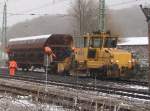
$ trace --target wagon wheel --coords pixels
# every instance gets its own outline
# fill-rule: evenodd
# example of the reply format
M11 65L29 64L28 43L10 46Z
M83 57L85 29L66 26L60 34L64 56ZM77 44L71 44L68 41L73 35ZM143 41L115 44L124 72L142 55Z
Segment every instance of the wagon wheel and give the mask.
M73 76L75 76L77 72L77 69L78 65L77 61L73 60L75 59L73 57L71 63L69 70L69 74Z
M70 69L69 71L69 75L73 76L77 75L76 74L74 69Z

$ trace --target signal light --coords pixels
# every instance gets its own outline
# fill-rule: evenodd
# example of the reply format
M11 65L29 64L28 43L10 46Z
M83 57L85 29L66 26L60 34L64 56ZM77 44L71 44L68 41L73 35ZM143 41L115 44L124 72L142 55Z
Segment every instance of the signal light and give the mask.
M74 47L72 47L72 51L75 52L76 52L77 49Z
M45 47L44 48L44 52L47 54L51 54L52 52L51 48L47 46Z

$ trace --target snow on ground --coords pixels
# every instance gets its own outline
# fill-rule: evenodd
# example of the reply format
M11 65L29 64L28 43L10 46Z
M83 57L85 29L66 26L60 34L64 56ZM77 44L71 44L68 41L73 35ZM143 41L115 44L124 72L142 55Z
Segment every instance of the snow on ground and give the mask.
M147 87L136 85L133 86L131 85L127 87L139 90L148 90L150 88Z
M124 103L125 104L136 104L138 106L150 105L150 100L145 99L141 99L125 96L124 96L113 94L110 93L110 94L99 92L87 91L81 90L80 93L82 93L86 95L87 93L87 95L91 95L95 96L95 95L99 97L102 97L104 100L104 98L108 100L122 100L121 103L118 104L120 104Z
M6 94L2 95L1 93L0 98L0 111L69 111L71 110L65 109L64 108L60 106L56 106L51 104L42 104L37 102L33 102L31 98L33 97L29 96L19 96L15 97L15 98Z

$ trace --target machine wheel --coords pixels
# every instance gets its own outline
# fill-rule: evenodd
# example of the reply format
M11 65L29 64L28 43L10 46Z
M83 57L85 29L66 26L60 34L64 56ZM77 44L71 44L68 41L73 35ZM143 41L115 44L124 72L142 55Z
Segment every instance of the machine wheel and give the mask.
M112 67L112 72L115 74L113 76L116 78L120 77L120 70L118 65L117 64L113 64Z
M95 73L93 70L90 70L90 77L93 78L94 78L96 74Z
M133 74L137 74L141 69L139 64L136 64L133 68Z
M120 77L120 73L119 66L117 64L113 64L107 67L107 77L114 78L116 78Z
M91 78L95 79L96 78L100 78L100 79L104 77L104 73L102 72L105 70L99 69L94 69L89 71L90 74L89 74Z
M22 71L25 71L25 68L22 67L22 69L21 67Z
M66 70L63 72L65 76L70 76L70 74L68 70Z
M130 70L126 67L122 67L121 70L121 76L124 78L128 78L126 79L132 78L132 74L133 75L131 70Z
M74 76L76 76L76 72L75 69L70 69L69 74L69 75Z

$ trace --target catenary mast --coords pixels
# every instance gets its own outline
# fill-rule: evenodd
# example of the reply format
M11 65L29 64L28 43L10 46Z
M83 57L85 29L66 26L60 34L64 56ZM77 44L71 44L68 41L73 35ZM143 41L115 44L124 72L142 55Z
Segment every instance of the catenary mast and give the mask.
M98 30L101 32L106 32L106 27L105 22L106 24L105 17L105 0L99 0L99 17Z
M7 34L6 36L7 32L7 1L5 0L4 5L3 11L3 15L2 28L2 32L1 45L1 50L2 48L1 53L1 58L4 60L6 60L5 48L7 47Z
M4 49L7 45L7 40L6 36L7 30L7 5L5 0L5 2L3 12L3 17L2 30L2 43Z

